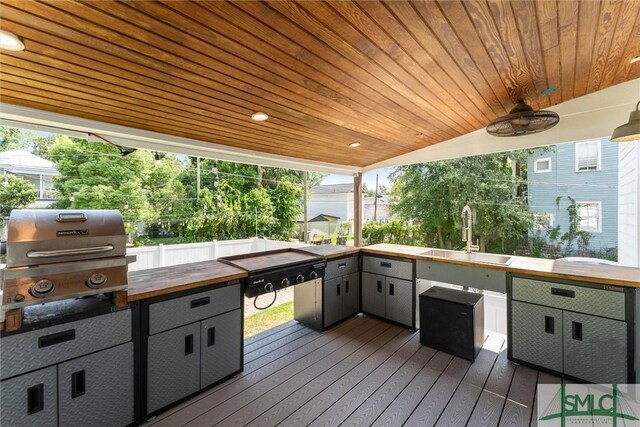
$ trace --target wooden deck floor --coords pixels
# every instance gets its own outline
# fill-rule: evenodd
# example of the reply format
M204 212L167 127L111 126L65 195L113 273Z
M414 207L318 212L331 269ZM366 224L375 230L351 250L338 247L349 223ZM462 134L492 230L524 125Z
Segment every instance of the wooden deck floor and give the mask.
M293 321L245 340L245 365L243 373L160 415L145 425L154 427L171 426L337 426L465 426L535 426L535 391L537 383L559 383L559 378L522 366L517 366L507 360L505 336L489 334L475 363L419 345L419 334L367 316L357 316L321 334Z

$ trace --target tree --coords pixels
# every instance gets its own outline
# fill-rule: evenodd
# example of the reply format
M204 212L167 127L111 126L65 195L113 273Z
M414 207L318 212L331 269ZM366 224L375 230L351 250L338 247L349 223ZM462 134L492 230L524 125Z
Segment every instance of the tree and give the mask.
M7 174L2 178L2 182L0 185L0 216L5 217L9 215L12 210L22 208L36 201L38 193L34 187L29 181L11 174Z
M520 165L526 165L528 151L513 151L515 152L493 154L398 167L391 176L393 184L392 192L400 197L393 209L403 220L418 223L425 234L425 241L429 246L452 248L462 248L464 244L461 238L461 212L464 205L469 203L474 213L474 238L479 238L481 250L493 249L502 252L515 249L527 236L527 232L534 219L527 206L525 187L526 167L514 168L520 172L513 176L514 162Z

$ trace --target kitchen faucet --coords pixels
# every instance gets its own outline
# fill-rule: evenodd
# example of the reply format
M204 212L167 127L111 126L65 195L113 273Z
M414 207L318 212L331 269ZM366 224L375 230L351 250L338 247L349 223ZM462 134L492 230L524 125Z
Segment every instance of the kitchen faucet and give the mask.
M473 214L471 209L469 205L464 205L461 216L462 218L462 240L466 242L466 250L468 254L475 251L479 251L479 245L472 244L472 230Z

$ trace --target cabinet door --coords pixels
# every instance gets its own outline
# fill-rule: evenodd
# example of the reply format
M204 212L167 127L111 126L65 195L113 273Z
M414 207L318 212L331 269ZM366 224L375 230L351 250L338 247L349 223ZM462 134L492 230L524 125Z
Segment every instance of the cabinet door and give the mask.
M412 327L413 313L413 290L412 281L386 277L386 318L393 321Z
M148 340L147 395L147 413L151 413L184 397L196 392L200 389L200 321L192 324L150 336Z
M354 315L360 312L360 286L359 273L356 272L343 277L344 296L343 297L343 318Z
M627 355L626 324L625 322L572 312L564 311L564 373L594 383L627 383Z
M324 327L327 327L339 321L343 318L343 297L344 291L342 277L339 277L323 281L323 302L322 300L324 315Z
M511 310L511 342L510 342L512 357L546 368L559 372L563 371L562 344L563 329L562 325L563 313L558 309L516 301L512 301Z
M21 427L33 426L52 427L58 425L57 412L57 381L56 366L45 368L0 382L0 414L2 425Z
M241 369L243 339L241 310L237 309L227 313L219 315L201 322L201 387L203 388Z
M61 426L86 426L97 427L124 426L132 423L134 419L133 406L133 343L129 342L121 345L59 364L58 368L59 414L59 421Z
M386 313L385 304L386 306L385 294L386 285L385 276L362 272L362 311L364 312L382 317L385 317Z

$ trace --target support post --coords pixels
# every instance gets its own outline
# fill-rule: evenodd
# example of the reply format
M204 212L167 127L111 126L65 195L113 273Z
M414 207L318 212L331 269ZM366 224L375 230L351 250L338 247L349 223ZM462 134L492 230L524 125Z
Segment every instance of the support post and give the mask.
M362 203L363 199L362 194L362 173L355 173L354 176L354 246L359 247L363 245L362 236L362 222L363 218L362 211Z
M308 172L304 170L304 185L303 198L304 208L303 231L303 239L304 243L308 243L308 202L307 198L308 188Z

